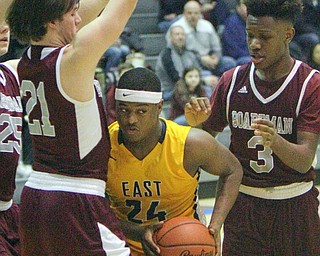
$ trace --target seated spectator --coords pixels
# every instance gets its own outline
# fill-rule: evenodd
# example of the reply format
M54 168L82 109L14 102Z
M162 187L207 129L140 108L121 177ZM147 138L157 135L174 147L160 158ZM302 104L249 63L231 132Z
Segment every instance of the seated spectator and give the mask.
M293 40L299 44L303 50L305 54L305 60L309 54L312 46L320 41L320 0L303 0L304 7L302 15L298 18L295 25L295 29L296 33Z
M166 33L171 25L173 23L179 19L180 18L183 11L183 8L185 4L188 0L159 0L159 6L158 25L159 31L163 33Z
M201 10L203 14L203 16L206 20L210 21L217 31L219 35L223 33L224 25L225 21L230 14L231 12L229 7L224 0L200 0L201 6Z
M115 41L113 45L108 48L105 52L102 57L103 62L105 63L104 68L105 74L107 74L112 68L116 68L119 64L125 61L126 57L126 56L130 54L130 49L128 45L124 44L120 38Z
M316 43L318 44L313 45L311 49L309 57L307 61L307 62L311 67L315 69L320 70L320 43Z
M201 18L201 5L196 1L191 0L187 2L184 7L183 16L177 21L170 26L176 26L178 25L183 27L185 31L186 35L186 49L196 52L200 56L201 64L203 68L209 70L213 74L217 76L221 76L223 72L237 65L233 58L226 56L222 56L222 49L220 39L215 29L211 23L205 19Z
M179 124L187 126L188 124L185 118L184 112L185 104L188 103L191 97L209 97L212 91L212 87L205 86L201 79L200 72L199 68L193 67L189 67L184 70L182 77L176 84L175 88L171 102L170 111L170 115L169 119L170 119Z
M160 52L157 62L156 67L156 75L160 78L162 87L163 97L164 100L167 101L171 99L175 85L182 76L184 69L191 66L194 66L201 69L200 59L195 52L186 49L186 38L185 33L183 27L179 26L174 26L169 29L168 33L167 42L167 47ZM210 72L201 70L201 75L206 84L213 86L217 83L218 77L213 76Z
M240 1L242 0L237 0L236 8L234 13L229 16L226 20L224 26L224 31L222 35L222 42L224 55L229 56L235 59L237 63L237 65L241 65L246 63L250 61L250 56L247 44L246 35L246 26L247 10L245 5Z

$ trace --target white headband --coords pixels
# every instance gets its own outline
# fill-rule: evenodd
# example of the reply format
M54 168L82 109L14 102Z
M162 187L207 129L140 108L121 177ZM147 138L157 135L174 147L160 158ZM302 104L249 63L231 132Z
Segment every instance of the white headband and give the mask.
M147 103L156 104L160 102L162 98L162 92L155 92L135 90L124 89L120 89L116 88L115 93L115 100L117 100L126 102L130 102Z

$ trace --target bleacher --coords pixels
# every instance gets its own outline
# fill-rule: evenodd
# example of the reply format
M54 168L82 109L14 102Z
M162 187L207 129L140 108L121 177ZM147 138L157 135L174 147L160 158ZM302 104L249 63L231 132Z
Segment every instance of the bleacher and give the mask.
M158 55L162 49L166 46L165 35L159 32L157 24L158 23L159 1L157 0L139 0L136 8L127 25L127 27L132 29L139 34L144 48L143 52L146 56L145 63L146 66L149 66L154 69L155 67ZM235 0L225 0L231 9L235 9Z
M142 44L144 48L143 52L146 56L145 63L146 66L149 66L154 69L158 55L162 49L166 46L165 36L158 31L157 21L158 23L158 13L159 9L158 0L139 0L136 8L127 25L127 27L132 29L139 34Z

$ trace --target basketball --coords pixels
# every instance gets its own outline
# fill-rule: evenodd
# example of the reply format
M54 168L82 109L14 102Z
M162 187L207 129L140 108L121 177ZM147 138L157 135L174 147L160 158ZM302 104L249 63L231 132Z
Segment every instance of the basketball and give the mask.
M215 255L215 242L214 238L210 234L208 228L199 221L193 218L189 217L176 217L164 222L163 227L154 234L154 240L160 249L160 255L163 256L204 255Z

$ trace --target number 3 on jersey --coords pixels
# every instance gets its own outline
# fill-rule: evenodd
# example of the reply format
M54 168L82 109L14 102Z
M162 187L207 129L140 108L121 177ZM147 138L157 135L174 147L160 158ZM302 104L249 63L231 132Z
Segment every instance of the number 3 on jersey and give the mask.
M26 104L26 111L28 115L29 119L29 128L30 134L35 135L42 135L50 137L55 137L55 129L53 125L51 125L49 118L50 116L47 103L45 96L44 90L44 86L43 82L40 82L37 90L35 86L31 81L23 80L22 83L22 93L25 97L29 91L30 97ZM30 119L30 115L33 110L37 104L40 104L41 116L41 124L39 119Z
M258 160L262 160L265 164L260 164L256 161L252 160L250 160L250 166L255 172L260 173L270 173L274 166L274 160L272 155L273 151L269 148L263 146L263 150L259 151L258 152ZM256 149L257 145L261 145L264 146L260 143L261 137L262 136L253 136L248 142L248 148L255 149Z

